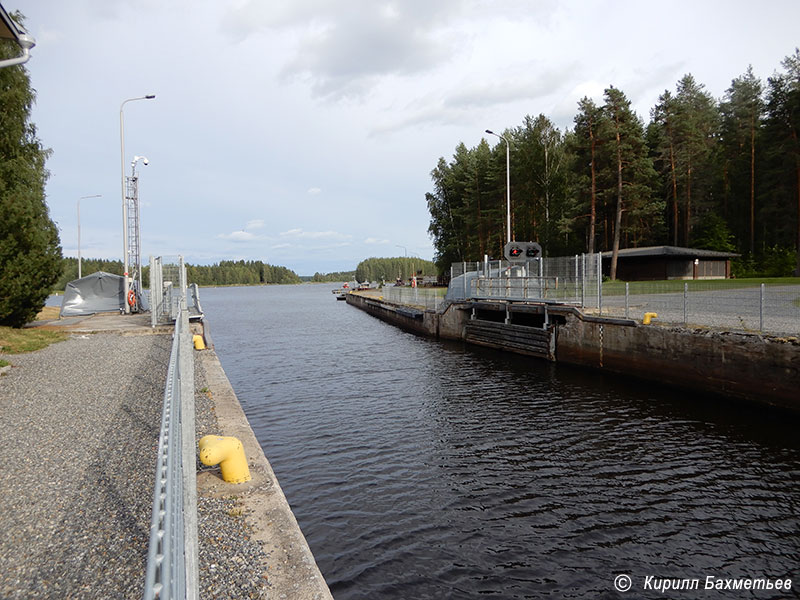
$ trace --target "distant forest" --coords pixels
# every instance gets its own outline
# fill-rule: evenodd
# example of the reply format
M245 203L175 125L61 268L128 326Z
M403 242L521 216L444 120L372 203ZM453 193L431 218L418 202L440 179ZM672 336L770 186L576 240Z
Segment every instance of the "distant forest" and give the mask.
M343 282L352 281L355 277L356 271L344 271L340 272L322 273L316 272L311 279L312 282Z
M301 281L297 274L285 267L269 265L260 261L241 261L224 261L208 266L186 265L188 282L203 286L218 285L279 284L300 283ZM81 265L82 277L98 271L103 271L121 276L123 271L122 261L91 259L83 259ZM55 286L55 290L64 290L68 282L78 278L78 258L67 257L62 259L62 274ZM142 280L145 287L149 287L149 266L143 266Z
M586 96L578 102L573 128L561 132L547 116L525 117L521 125L502 133L509 146L513 239L540 242L548 257L652 245L675 245L741 253L734 266L740 276L765 273L788 275L800 266L800 52L796 49L764 83L750 69L734 79L721 100L714 99L690 73L678 81L674 91L664 90L645 125L622 90L609 86L600 106ZM482 260L485 254L499 259L506 237L506 143L500 139L493 147L484 139L473 149L459 143L450 162L441 157L432 172L433 191L426 194L436 265L443 272L454 262Z
M369 258L362 261L358 264L355 272L356 278L359 282L369 281L374 282L379 282L383 281L392 282L398 277L404 280L410 279L413 275L422 276L434 276L438 273L436 266L433 262L419 258L411 257L397 257L395 258Z

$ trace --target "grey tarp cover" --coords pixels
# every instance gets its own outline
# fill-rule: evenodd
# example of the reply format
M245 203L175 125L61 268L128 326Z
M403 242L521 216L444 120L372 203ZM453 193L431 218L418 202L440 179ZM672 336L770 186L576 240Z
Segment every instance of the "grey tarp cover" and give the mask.
M118 311L124 307L124 281L122 276L99 271L85 277L70 282L66 285L60 313L62 317L90 315L100 312Z

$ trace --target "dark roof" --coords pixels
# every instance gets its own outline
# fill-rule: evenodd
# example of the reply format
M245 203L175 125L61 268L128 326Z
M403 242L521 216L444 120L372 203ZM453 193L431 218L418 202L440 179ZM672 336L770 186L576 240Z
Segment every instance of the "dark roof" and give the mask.
M670 246L652 246L650 247L620 249L617 256L626 258L641 257L669 257L693 259L697 258L716 259L730 259L741 255L734 253ZM609 258L613 255L611 251L601 253L604 258Z
M0 38L8 39L16 41L19 39L20 28L10 17L1 4L0 5Z

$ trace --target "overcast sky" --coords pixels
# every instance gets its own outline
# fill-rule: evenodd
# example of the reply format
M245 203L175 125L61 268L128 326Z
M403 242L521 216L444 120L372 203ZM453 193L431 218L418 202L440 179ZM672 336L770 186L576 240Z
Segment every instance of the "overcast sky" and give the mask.
M764 81L799 44L800 2L794 0L681 1L413 0L1 0L9 13L20 9L37 44L27 65L38 96L33 117L43 144L53 150L47 194L51 215L59 227L65 256L77 256L77 200L100 193L102 197L81 200L81 252L84 257L122 259L120 104L127 99L155 93L157 98L125 104L125 173L135 155L148 156L149 166L139 165L143 257L182 254L189 263L204 264L230 259L254 259L288 267L301 275L352 269L365 257L405 255L433 258L424 193L431 190L430 172L442 155L449 160L458 142L476 146L487 128L499 131L520 125L525 115L547 114L560 128L571 127L578 99L586 95L600 101L608 84L622 89L645 121L659 94L690 72L718 99L750 63Z

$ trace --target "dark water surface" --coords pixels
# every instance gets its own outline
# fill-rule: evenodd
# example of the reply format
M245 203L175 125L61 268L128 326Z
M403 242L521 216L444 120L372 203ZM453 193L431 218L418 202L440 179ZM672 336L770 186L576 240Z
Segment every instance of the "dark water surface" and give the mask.
M337 600L453 598L657 598L797 598L800 577L800 420L610 376L510 355L415 337L334 299L331 284L238 288L202 289L201 299L221 361ZM702 591L705 577L793 579L791 592ZM700 578L700 590L663 593L642 587L646 578ZM630 574L634 589L623 595L613 589L616 575Z

